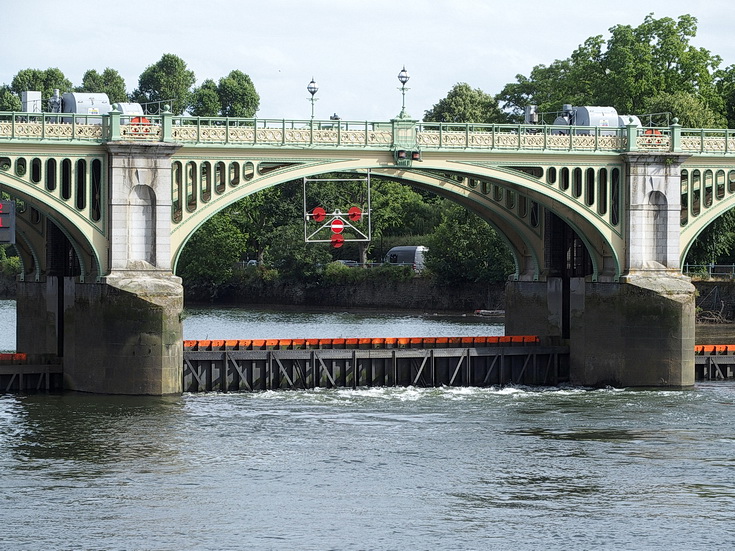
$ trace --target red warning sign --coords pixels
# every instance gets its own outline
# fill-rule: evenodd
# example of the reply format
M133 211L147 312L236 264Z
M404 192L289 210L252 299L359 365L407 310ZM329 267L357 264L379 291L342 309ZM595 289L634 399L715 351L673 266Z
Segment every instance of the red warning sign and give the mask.
M336 219L331 222L331 230L336 234L337 234L341 233L344 229L344 223L341 219Z

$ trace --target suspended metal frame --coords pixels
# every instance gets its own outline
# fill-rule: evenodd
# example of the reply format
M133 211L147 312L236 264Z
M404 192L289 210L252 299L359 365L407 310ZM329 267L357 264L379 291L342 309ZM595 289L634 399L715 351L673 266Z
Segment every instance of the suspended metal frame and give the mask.
M370 171L363 177L329 179L323 178L303 178L304 237L306 243L331 243L332 223L337 220L341 221L344 225L343 232L348 230L354 233L355 237L348 238L344 236L344 242L371 242L371 196ZM362 213L362 217L365 221L366 228L357 227L349 218L349 213L336 209L332 213L327 213L321 225L315 230L310 232L309 223L313 221L315 215L307 209L307 184L315 182L328 182L332 183L341 182L364 182L366 186L366 207ZM329 231L329 236L325 238L315 237Z

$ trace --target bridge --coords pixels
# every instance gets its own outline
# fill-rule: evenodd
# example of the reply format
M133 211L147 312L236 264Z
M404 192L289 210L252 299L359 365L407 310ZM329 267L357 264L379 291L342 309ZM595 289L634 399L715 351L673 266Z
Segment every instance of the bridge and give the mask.
M570 344L570 381L579 384L684 388L694 384L694 287L680 274L687 251L707 225L735 205L735 130L687 129L676 124L650 132L632 124L620 128L531 125L500 125L420 122L403 116L384 122L200 118L163 113L137 125L117 111L104 115L0 113L0 188L17 200L17 248L24 266L18 282L18 351L63 356L65 387L84 391L139 394L165 394L181 392L183 295L180 279L173 275L182 248L197 229L217 211L248 195L288 181L333 172L367 172L433 191L476 212L498 230L514 255L516 270L506 285L506 333L540 335L547 344Z

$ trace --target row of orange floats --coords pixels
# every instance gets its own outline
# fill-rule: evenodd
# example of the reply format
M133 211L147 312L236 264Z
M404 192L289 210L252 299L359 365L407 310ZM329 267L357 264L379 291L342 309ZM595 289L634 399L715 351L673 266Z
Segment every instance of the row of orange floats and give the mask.
M423 337L389 338L348 338L278 339L226 340L184 340L184 351L255 350L288 350L311 349L382 349L405 348L455 348L462 347L466 348L482 346L513 346L533 344L539 343L539 336L523 336Z
M695 355L731 355L735 354L735 344L723 345L695 345Z
M0 353L0 364L19 364L27 362L27 353Z

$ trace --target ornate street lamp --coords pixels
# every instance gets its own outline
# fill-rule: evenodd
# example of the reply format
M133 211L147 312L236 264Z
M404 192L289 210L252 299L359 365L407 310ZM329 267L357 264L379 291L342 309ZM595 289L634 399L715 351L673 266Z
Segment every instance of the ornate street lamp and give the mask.
M402 108L399 118L409 118L409 116L405 110L405 92L409 89L405 87L406 84L410 78L410 74L406 71L405 64L403 68L398 75L398 79L402 85L400 89L402 93Z
M314 97L319 88L313 77L308 85L307 90L311 95L310 102L311 100L311 118L313 122L314 116L314 103L318 99Z

